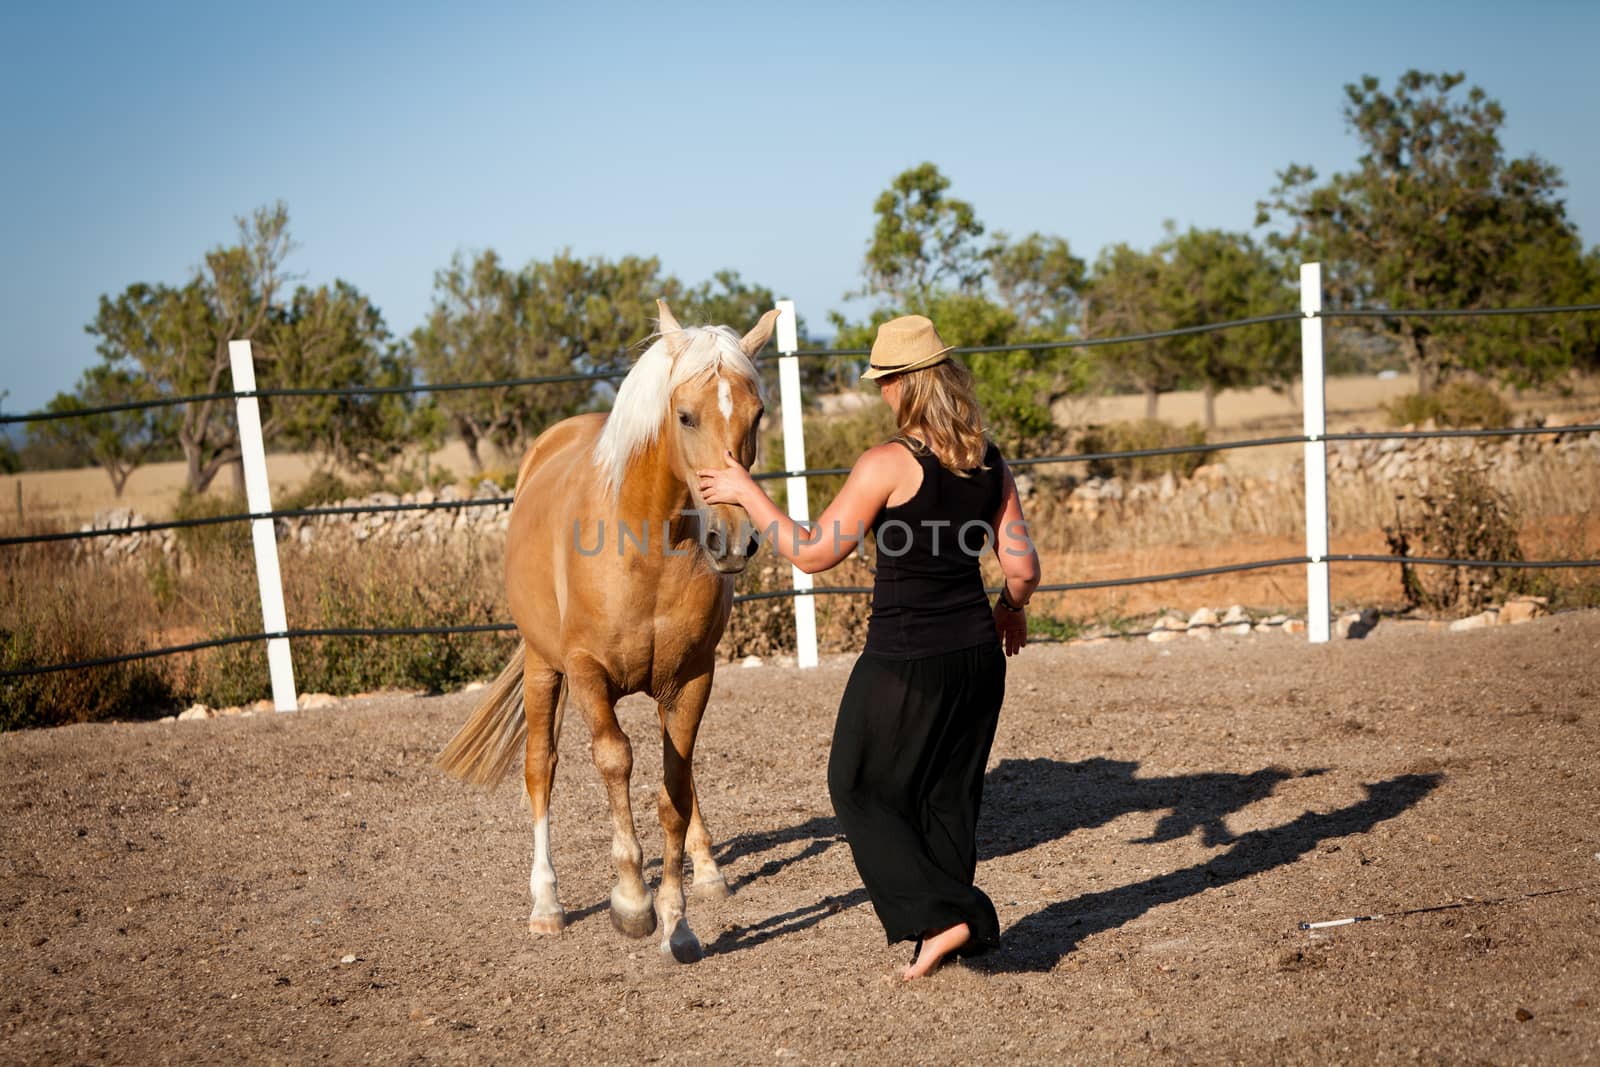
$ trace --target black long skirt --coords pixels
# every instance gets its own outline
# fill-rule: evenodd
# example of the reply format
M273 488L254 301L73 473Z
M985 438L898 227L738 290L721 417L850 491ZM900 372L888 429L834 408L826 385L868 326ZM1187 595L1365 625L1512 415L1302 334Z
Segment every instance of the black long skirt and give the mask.
M926 934L965 921L973 934L963 954L980 953L999 941L998 919L991 900L973 884L976 865L976 832L984 775L1004 694L1006 662L998 642L908 661L864 652L857 660L841 701L828 770L829 793L865 888L890 943L921 938Z

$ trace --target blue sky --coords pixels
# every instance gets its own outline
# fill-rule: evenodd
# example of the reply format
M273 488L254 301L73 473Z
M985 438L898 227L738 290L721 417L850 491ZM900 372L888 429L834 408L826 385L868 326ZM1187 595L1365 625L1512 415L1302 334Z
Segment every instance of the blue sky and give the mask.
M1342 85L1370 72L1389 84L1404 69L1462 70L1507 108L1507 150L1536 153L1563 169L1569 211L1589 244L1600 242L1600 80L1592 71L1600 4L1568 3L993 3L978 4L457 4L8 4L0 13L0 203L0 383L6 411L36 410L98 358L84 329L100 297L138 281L180 283L253 207L284 199L299 247L288 266L313 285L344 277L372 296L397 334L417 327L429 306L433 274L458 250L493 248L514 265L567 248L580 255L652 254L689 282L728 266L794 300L813 324L857 285L873 200L899 170L931 159L992 230L1062 234L1086 258L1116 240L1145 246L1160 238L1162 222L1246 230L1277 171L1293 160L1328 172L1352 165L1358 149L1341 121Z

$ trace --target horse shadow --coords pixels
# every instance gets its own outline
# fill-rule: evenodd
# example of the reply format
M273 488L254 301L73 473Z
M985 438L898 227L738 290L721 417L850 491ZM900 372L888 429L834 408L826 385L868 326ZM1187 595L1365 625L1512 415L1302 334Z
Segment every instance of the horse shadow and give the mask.
M1123 925L1153 908L1293 862L1328 839L1365 832L1411 807L1439 785L1442 775L1407 775L1364 786L1364 799L1329 813L1308 812L1286 825L1236 835L1227 829L1224 817L1269 796L1283 780L1326 774L1326 768L1291 770L1275 766L1244 774L1212 772L1152 778L1136 778L1137 762L1098 757L1072 762L1036 758L1004 760L987 774L978 837L980 861L1012 855L1139 812L1164 811L1151 834L1129 843L1160 843L1197 833L1205 847L1230 846L1227 851L1196 865L1141 881L1052 903L1009 927L993 953L966 961L968 966L987 971L1048 971L1087 936ZM723 866L804 841L803 849L773 857L731 882L732 888L775 876L788 867L818 856L844 839L836 818L818 816L786 828L740 835L723 843L717 861ZM731 927L706 947L709 952L736 952L814 926L830 915L866 902L865 890L857 888L769 917L754 925Z

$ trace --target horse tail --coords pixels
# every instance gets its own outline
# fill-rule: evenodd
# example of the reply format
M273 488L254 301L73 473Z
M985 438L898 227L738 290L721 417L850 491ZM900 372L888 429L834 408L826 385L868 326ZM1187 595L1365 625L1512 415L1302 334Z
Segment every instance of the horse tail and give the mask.
M505 776L526 742L527 724L523 709L523 682L527 645L520 641L515 653L490 688L486 697L469 719L435 759L435 765L448 774L474 785L496 785Z

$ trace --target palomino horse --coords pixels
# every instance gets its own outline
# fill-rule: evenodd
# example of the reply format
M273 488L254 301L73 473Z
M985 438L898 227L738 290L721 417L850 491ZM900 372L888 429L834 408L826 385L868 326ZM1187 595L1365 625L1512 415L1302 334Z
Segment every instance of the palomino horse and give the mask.
M724 464L724 449L752 464L763 407L759 379L751 358L769 339L777 312L769 311L743 339L726 327L681 328L660 302L661 334L622 381L610 415L585 414L562 421L537 437L520 466L506 543L507 598L522 641L485 700L437 759L442 769L469 782L491 784L505 776L525 738L525 780L534 822L531 933L559 934L566 925L550 857L549 803L565 699L575 700L592 729L592 755L608 794L613 826L612 855L618 876L609 900L613 925L626 936L643 937L661 926L661 951L683 963L698 960L703 950L684 918L683 853L687 844L697 893L721 897L729 890L714 860L691 775L694 743L713 680L714 652L730 613L734 578L755 548L743 510L730 506L707 507L699 497L695 470ZM644 880L629 796L632 750L613 709L620 696L645 691L659 703L664 770L658 805L664 840L662 875L654 904Z

